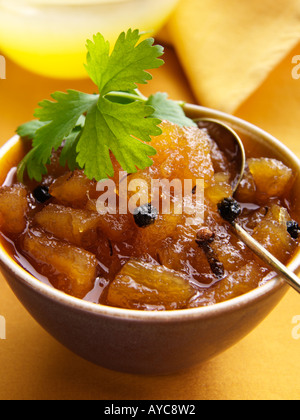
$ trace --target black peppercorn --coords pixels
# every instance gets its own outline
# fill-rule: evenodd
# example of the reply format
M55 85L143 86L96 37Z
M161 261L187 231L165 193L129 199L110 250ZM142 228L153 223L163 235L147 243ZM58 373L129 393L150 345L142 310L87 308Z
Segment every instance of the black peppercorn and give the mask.
M287 224L287 230L290 235L293 239L298 239L300 232L300 228L299 224L295 221L288 221Z
M33 195L36 200L40 203L44 203L49 200L51 199L51 195L49 193L49 188L46 186L40 185L33 191Z
M218 209L220 214L222 218L230 223L233 223L237 217L241 214L241 208L238 202L232 198L226 198L218 204Z
M149 203L144 205L143 205L135 209L133 215L134 215L134 219L137 226L143 228L148 226L154 223L158 216L158 212L156 208Z

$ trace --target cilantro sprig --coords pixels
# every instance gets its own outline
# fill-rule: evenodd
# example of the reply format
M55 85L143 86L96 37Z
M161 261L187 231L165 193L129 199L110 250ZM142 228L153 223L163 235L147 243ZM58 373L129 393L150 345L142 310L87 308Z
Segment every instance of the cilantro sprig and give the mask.
M149 144L152 136L161 135L160 122L165 119L183 126L194 125L193 121L186 117L180 103L169 100L166 93L158 93L147 98L138 91L138 84L147 84L152 77L148 70L157 68L165 63L161 58L164 51L162 46L154 45L154 39L150 38L142 41L140 31L129 29L127 33L121 33L112 51L109 44L100 33L87 42L87 73L98 88L98 94L88 94L69 89L66 93L58 92L51 94L53 101L45 100L40 103L34 114L37 119L22 125L17 130L18 135L32 140L32 148L18 166L18 178L21 183L26 170L30 179L36 179L39 183L47 172L47 166L50 162L52 154L61 147L60 164L65 167L66 163L71 171L77 168L83 169L87 177L98 181L114 175L110 154L114 155L125 172L132 173L152 165L151 156L156 155L156 150Z

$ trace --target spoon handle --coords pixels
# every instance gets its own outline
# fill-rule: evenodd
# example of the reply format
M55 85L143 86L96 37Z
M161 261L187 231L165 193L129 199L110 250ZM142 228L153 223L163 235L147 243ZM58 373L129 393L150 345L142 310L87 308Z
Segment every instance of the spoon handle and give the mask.
M257 241L249 234L238 224L236 222L232 222L232 226L235 228L236 232L241 240L257 255L265 262L274 269L275 272L284 277L288 284L292 287L298 292L300 293L300 280L296 274L295 274L284 265L268 251Z

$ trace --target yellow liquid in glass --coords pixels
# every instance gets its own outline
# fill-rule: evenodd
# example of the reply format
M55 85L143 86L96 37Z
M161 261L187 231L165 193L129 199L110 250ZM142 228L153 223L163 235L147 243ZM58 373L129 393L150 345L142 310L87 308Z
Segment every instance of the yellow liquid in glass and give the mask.
M91 39L94 34L100 32L113 44L120 32L126 31L130 28L142 31L147 31L147 36L155 34L163 25L179 0L42 0L41 0L0 0L0 49L2 53L27 69L47 77L72 79L87 77L84 65L86 58L86 40Z

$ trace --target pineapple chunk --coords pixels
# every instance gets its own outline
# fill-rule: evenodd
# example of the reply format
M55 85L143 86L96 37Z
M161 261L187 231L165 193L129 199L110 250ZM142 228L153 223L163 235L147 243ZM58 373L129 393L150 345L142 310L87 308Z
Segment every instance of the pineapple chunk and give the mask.
M291 220L291 217L286 209L277 205L272 205L267 214L257 226L254 230L253 237L270 252L282 262L285 262L295 247L295 241L291 237L287 230L287 222Z
M112 241L118 242L122 242L132 238L136 230L136 226L133 217L130 213L126 214L111 214L108 212L105 214L98 214L98 225L99 229L106 237ZM97 213L97 200L89 198L85 208Z
M250 250L245 245L242 241L237 240L237 238L231 237L224 229L223 233L220 228L219 232L225 235L221 238L217 238L211 246L214 251L219 262L223 264L225 270L232 272L236 271L244 262L251 259L252 255Z
M160 136L156 136L152 138L151 145L159 152L153 157L154 165L149 169L150 173L162 179L192 179L195 186L196 180L203 179L206 187L211 184L214 172L210 152L210 143L206 132L195 127L181 127L170 122L164 121L161 125L163 132Z
M29 204L27 198L27 191L25 187L17 185L10 187L4 187L0 188L0 227L5 233L12 234L19 234L23 232L26 226L26 214L29 208Z
M83 171L77 170L73 172L69 172L62 176L56 179L50 187L49 192L58 202L65 205L79 208L83 208L88 200L88 196L89 192L96 189L96 182L90 180L84 175Z
M152 178L150 174L142 171L137 171L136 173L130 174L127 178L128 186L128 190L127 195L129 200L137 194L138 194L139 201L137 205L141 206L148 203L153 199L152 192Z
M75 209L68 207L60 206L62 205L49 204L34 216L34 222L48 232L52 233L55 236L60 239L68 241L78 246L85 247L93 246L97 239L97 230L100 216L96 213L91 212L87 210Z
M214 279L210 266L204 252L199 247L194 240L189 240L181 238L174 243L168 240L157 250L158 258L159 262L168 268L176 271L187 277L192 282L200 284L210 284Z
M163 310L181 309L185 307L195 292L191 285L185 278L175 271L162 266L132 260L125 264L110 286L108 291L107 302L110 305L130 309Z
M226 278L216 284L213 289L214 293L214 297L215 303L225 301L242 295L251 291L259 286L259 281L267 274L268 270L260 265L255 261L251 261L243 266L237 271L229 274Z
M251 261L246 264L242 265L237 271L230 273L223 279L215 283L212 287L206 288L201 288L191 302L189 307L209 306L217 303L224 302L242 295L258 287L267 279L269 272L268 268L261 266L257 261Z
M117 242L122 242L132 238L135 231L135 227L132 214L120 215L119 214L113 215L108 213L99 217L99 229L111 240Z
M47 267L47 272L51 271L57 288L76 297L81 298L85 297L88 292L92 290L97 273L97 260L94 255L82 249L58 240L55 240L44 233L39 231L28 230L24 236L23 241L23 250L27 255L33 259L36 264Z
M293 171L281 162L275 159L265 158L252 158L247 161L249 168L251 174L252 174L258 193L266 195L266 197L281 197L291 188L293 176Z
M156 219L154 223L144 228L138 228L135 240L135 248L146 251L155 258L159 249L160 249L162 243L165 239L170 238L175 235L177 227L182 221L183 216L179 214L159 214Z
M241 181L236 192L235 197L238 201L245 203L252 203L256 201L256 187L254 179L248 168L246 168L243 179Z
M211 186L207 188L206 188L205 192L206 196L213 204L217 204L223 200L224 198L232 196L233 190L232 192L232 188L230 184L230 176L226 173L219 172L221 173L216 173L214 179L215 183Z

